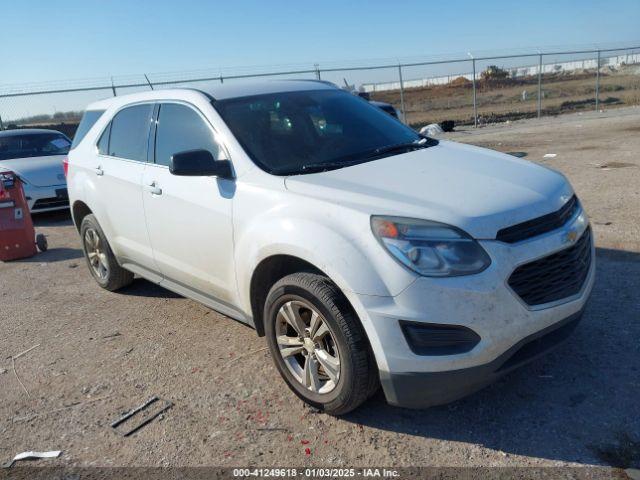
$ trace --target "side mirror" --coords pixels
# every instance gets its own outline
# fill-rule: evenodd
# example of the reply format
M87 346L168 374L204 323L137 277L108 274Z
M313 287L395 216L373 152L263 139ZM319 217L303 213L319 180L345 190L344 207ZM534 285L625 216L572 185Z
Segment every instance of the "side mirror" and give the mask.
M208 150L200 149L179 152L171 156L169 168L170 172L174 175L183 176L215 176L228 179L233 177L230 160L214 160L213 155Z

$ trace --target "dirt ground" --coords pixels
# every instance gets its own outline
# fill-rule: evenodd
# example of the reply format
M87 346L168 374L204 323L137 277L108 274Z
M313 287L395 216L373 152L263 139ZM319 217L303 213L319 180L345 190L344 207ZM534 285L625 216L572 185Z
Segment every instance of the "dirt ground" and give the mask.
M51 250L27 260L0 264L0 463L25 450L63 450L61 458L34 462L38 465L95 466L392 466L513 466L608 465L627 467L640 461L640 139L640 107L599 114L587 114L512 123L450 134L451 138L504 151L526 153L526 158L562 171L569 177L592 220L597 242L598 277L590 304L576 333L561 349L519 370L481 392L450 405L422 411L406 410L387 406L381 393L342 419L310 411L283 385L260 338L249 328L141 279L117 294L101 290L91 278L81 253L79 238L67 214L37 216L37 230L47 235ZM116 435L109 423L155 394L175 403L173 408L129 438ZM10 357L38 345L15 361L16 377Z
M460 124L473 124L473 102L472 85L470 81L454 82L449 84L418 88L406 88L404 95L405 110L407 122L414 127L419 128L430 123L436 123L446 120L453 120ZM537 110L537 75L515 79L508 79L501 82L486 82L480 79L477 84L477 109L480 124L488 124L501 121L535 117ZM543 116L594 110L595 98L596 74L595 70L588 70L569 74L544 74L542 80L542 102L541 107ZM616 107L635 106L640 105L640 65L630 65L614 71L605 68L601 70L599 99L601 107L609 109ZM372 99L391 103L397 108L401 108L400 94L399 90L373 92ZM522 97L526 91L526 100Z

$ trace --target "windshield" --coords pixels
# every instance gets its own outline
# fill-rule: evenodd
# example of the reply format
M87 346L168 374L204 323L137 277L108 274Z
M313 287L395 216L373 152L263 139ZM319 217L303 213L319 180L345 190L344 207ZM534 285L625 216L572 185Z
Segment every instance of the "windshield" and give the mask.
M5 131L0 137L0 161L9 159L58 155L64 155L68 153L71 143L67 137L60 133L55 132L47 133L21 133L18 129L15 133L7 134Z
M309 173L343 167L405 152L415 148L422 148L430 145L420 135L383 111L371 105L365 100L342 90L321 90L285 92L215 101L214 106L255 163L264 170L275 175L285 175Z

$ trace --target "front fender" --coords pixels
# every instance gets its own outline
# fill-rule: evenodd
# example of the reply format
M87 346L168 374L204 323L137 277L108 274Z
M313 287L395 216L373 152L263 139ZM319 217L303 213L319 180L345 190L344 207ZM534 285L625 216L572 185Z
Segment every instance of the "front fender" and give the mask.
M401 267L385 252L372 235L369 225L369 217L365 215L350 220L351 229L339 228L332 228L324 222L328 219L292 217L274 217L270 215L261 215L236 237L235 252L239 299L244 311L251 312L250 290L251 278L257 266L265 259L275 255L290 255L301 259L311 264L323 272L348 296L353 293L377 296L395 296L415 280L415 276Z

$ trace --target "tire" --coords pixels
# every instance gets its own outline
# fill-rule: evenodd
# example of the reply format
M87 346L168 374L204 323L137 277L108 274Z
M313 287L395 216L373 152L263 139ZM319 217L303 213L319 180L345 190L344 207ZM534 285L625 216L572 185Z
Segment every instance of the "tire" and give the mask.
M46 236L40 233L36 235L36 245L39 251L42 252L46 252L48 248L48 242Z
M306 403L319 410L334 415L341 415L351 411L360 405L378 389L379 379L375 361L364 330L348 302L336 286L327 277L312 273L301 272L287 276L275 283L268 294L264 309L265 332L270 351L279 372L292 391ZM299 332L304 328L305 333L302 341Z
M89 270L96 282L103 288L110 291L115 291L128 285L133 281L134 275L120 266L115 257L98 222L93 214L88 214L82 221L80 231L83 249Z

